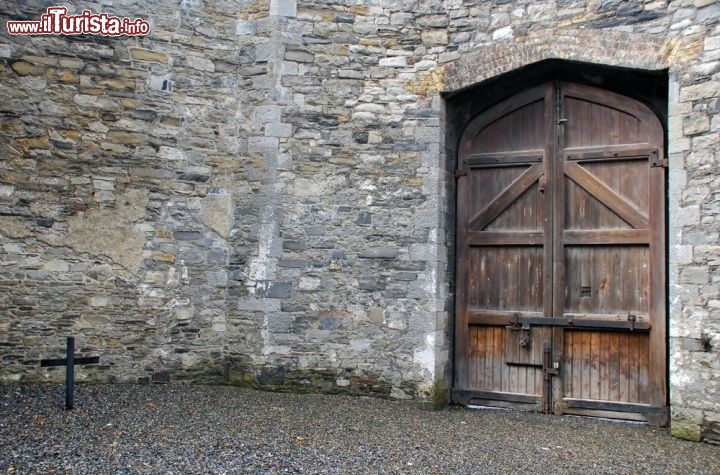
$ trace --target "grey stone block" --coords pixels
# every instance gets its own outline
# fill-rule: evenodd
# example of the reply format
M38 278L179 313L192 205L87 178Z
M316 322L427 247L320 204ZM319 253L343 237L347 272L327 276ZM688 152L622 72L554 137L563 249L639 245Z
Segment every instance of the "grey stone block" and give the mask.
M398 257L400 253L398 249L394 248L378 247L380 248L374 248L363 250L358 256L362 258L375 259L394 259Z
M292 297L292 283L288 282L265 282L260 284L256 288L256 295L261 298L283 299Z
M295 17L297 14L297 0L270 0L270 15L275 16Z

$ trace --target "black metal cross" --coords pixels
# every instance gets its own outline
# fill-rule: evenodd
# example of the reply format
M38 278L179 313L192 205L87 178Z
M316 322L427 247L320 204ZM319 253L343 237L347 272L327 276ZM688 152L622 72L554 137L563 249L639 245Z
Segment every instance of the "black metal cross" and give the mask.
M66 401L65 406L66 410L72 409L74 405L74 365L79 364L94 364L99 363L99 357L76 357L74 353L74 337L67 337L67 347L66 358L56 359L45 359L40 361L42 367L66 366Z

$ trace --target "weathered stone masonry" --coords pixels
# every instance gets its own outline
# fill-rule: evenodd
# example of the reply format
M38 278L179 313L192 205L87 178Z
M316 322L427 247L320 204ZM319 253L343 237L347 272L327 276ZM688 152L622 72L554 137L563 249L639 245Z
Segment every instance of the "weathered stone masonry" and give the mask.
M152 32L146 37L8 36L5 21L38 19L53 2L9 2L0 7L2 75L0 181L0 378L3 382L59 380L61 371L40 368L37 360L61 353L65 335L79 335L79 352L101 354L101 366L78 369L79 377L97 381L193 380L324 391L340 391L442 401L451 378L454 184L453 128L463 126L445 120L454 93L544 60L562 60L667 73L669 184L670 377L673 433L685 438L717 440L720 423L720 335L718 167L720 115L720 2L707 0L477 1L289 1L184 2L128 2L113 6L72 1L70 12L91 11L149 20Z

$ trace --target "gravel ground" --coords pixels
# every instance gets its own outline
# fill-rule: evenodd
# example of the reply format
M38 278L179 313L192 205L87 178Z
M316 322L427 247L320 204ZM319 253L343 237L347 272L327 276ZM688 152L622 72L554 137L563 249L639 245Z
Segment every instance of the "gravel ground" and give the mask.
M681 474L720 474L720 447L673 439L665 429L585 418L451 407L437 412L408 402L339 396L268 393L232 387L169 385L81 385L76 388L74 411L63 411L64 387L56 385L34 386L0 386L0 474L197 474L245 473L438 474L520 473L625 474L656 473Z

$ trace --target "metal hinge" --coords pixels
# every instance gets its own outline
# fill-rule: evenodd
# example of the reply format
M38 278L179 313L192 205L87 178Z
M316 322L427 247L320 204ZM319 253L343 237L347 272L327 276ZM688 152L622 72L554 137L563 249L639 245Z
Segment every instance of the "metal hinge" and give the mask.
M456 180L463 176L466 176L467 174L468 173L456 168L453 173L453 175Z
M651 167L655 167L668 168L668 160L665 158L661 158L661 154L660 154L658 149L656 149L651 151L651 155L650 162Z

